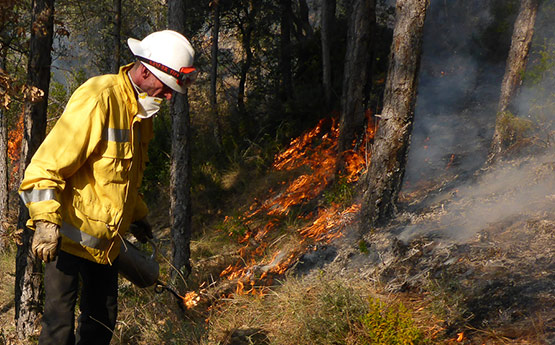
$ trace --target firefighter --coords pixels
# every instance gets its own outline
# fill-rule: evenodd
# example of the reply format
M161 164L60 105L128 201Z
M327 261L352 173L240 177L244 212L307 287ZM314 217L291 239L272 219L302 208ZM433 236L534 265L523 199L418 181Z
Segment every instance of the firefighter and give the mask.
M140 41L129 37L128 44L137 61L119 68L119 73L94 77L88 80L73 93L62 115L35 154L25 172L19 193L29 211L30 219L26 225L35 231L31 246L32 254L45 262L45 303L39 344L109 344L116 321L117 299L118 258L122 238L129 229L141 243L152 237L151 227L146 219L148 209L138 192L147 160L147 146L153 135L153 115L158 111L163 100L170 100L174 92L183 93L192 82L196 71L193 66L194 51L188 40L177 32L166 30L150 34ZM78 329L74 332L74 312L80 286L80 295Z

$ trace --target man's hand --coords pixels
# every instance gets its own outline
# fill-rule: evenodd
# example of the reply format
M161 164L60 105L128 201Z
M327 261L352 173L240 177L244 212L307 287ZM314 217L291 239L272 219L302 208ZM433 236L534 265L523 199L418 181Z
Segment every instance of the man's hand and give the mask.
M59 232L59 225L45 221L36 221L36 229L33 238L31 247L32 253L46 263L53 261L56 257L58 253L60 235Z
M144 217L143 219L136 221L130 225L130 231L138 241L142 243L146 243L148 240L153 238L152 228L148 221Z

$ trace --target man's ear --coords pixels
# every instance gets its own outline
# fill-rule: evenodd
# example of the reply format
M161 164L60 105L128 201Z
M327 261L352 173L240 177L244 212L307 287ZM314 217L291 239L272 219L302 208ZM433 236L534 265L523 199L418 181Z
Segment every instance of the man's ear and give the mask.
M140 72L140 76L144 79L148 78L148 76L152 73L142 64L140 64L139 71Z

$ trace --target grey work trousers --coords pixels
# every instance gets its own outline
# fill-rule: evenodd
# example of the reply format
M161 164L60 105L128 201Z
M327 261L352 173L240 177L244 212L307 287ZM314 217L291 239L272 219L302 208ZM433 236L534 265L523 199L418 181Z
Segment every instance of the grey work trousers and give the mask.
M116 322L117 312L118 275L117 260L111 265L102 265L61 251L55 261L46 264L45 273L45 303L44 312L41 323L42 329L39 339L39 345L84 345L88 344L101 345L109 345ZM82 281L79 307L81 312L76 336L74 330L75 318L75 308L78 295L79 277Z

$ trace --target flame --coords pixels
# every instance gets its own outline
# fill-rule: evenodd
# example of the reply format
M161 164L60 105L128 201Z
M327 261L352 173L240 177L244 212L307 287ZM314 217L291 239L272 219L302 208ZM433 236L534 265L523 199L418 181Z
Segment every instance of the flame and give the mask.
M188 309L192 309L193 307L197 306L201 299L198 293L194 291L192 291L187 293L186 292L185 296L181 296L182 301L184 306Z
M23 137L24 127L24 115L23 111L22 111L14 129L10 130L8 134L8 148L7 153L9 158L12 163L12 173L10 174L11 178L10 184L14 184L17 179L18 174L19 170L19 163L21 151L21 146Z
M464 332L461 332L457 334L458 336L456 340L458 342L462 342L464 339Z
M332 207L320 211L316 220L310 225L304 228L299 231L302 236L306 238L311 238L317 241L324 241L328 242L333 239L340 237L342 235L341 231L350 221L348 215L355 214L360 210L360 204L354 204L343 211L339 211L339 205L332 205Z
M311 243L328 242L341 236L344 228L349 224L360 209L360 205L356 204L346 207L334 204L328 207L321 207L312 212L296 217L307 224L296 230L301 239L299 246L286 252L279 251L271 253L272 247L281 237L275 240L275 230L279 229L285 216L289 215L292 207L313 200L322 194L330 182L335 178L337 158L337 142L339 134L339 126L334 118L322 120L313 128L292 141L287 149L275 157L272 168L277 171L293 171L301 168L309 171L289 181L282 181L279 186L267 192L269 196L265 201L255 200L244 214L233 220L227 217L224 222L240 221L243 227L248 229L242 236L238 237L238 242L243 245L238 251L240 258L234 265L230 265L220 273L220 277L236 281L235 294L245 294L262 295L269 284L273 283L273 277L284 274L309 247ZM368 163L368 144L374 136L376 128L368 112L368 124L364 139L357 146L340 154L345 163L342 177L349 183L355 183Z

